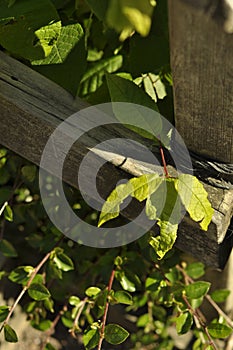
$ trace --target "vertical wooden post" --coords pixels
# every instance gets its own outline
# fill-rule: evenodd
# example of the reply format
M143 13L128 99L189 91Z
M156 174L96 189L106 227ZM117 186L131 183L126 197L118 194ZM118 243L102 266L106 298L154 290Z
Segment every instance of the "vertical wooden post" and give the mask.
M189 149L206 157L215 159L229 163L233 163L233 34L227 34L220 25L215 22L212 18L205 13L204 9L197 9L179 0L169 0L169 14L171 57L171 62L174 85L174 95L176 127L180 133Z
M207 15L205 6L208 1L199 2L198 10L194 0L187 0L195 6L185 4L187 1L175 0L169 0L169 16L171 59L171 63L174 87L175 120L177 128L188 148L204 158L215 159L220 162L233 163L233 34L227 34L223 29L211 16ZM212 282L214 288L232 288L233 282L232 276L233 256L232 253L224 272L209 272L206 278ZM226 305L226 309L228 313L232 312L233 300L232 295Z

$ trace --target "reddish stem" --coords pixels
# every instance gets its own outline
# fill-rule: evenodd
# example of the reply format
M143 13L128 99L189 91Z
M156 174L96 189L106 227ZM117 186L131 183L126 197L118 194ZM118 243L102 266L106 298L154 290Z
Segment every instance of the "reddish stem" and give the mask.
M169 176L169 172L168 174L167 166L165 158L164 153L162 146L160 146L160 152L163 165L165 176L167 179Z
M100 333L100 337L98 345L98 350L101 350L103 339L104 341L104 333L107 317L109 306L109 299L108 299L110 291L111 291L113 282L114 281L115 273L115 269L113 269L111 273L111 274L108 285L107 290L108 290L108 294L106 303L103 317L102 321L102 325Z

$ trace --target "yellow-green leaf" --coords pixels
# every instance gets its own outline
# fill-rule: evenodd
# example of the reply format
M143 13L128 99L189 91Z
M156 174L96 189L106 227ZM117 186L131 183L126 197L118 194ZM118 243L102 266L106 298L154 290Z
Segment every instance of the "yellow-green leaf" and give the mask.
M150 194L154 192L159 185L164 181L163 178L159 177L159 174L155 173L156 174L146 174L139 177L130 179L126 184L122 184L116 187L111 193L104 204L101 212L98 225L99 227L108 221L118 216L120 212L120 204L129 196L134 197L141 202L147 198Z
M201 183L196 177L189 174L180 174L175 185L175 186L183 204L188 212L190 216L194 221L198 222L203 230L207 231L209 225L211 221L214 211L208 199L208 195L206 191Z

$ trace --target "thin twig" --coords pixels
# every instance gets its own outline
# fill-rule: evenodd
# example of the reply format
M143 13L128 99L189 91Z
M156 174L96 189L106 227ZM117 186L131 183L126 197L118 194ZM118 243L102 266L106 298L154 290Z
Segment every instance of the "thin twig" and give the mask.
M81 303L81 306L80 306L76 316L73 323L73 327L71 331L71 335L75 338L76 338L75 334L75 330L79 328L79 325L78 325L80 317L86 304L88 300L88 297L85 297Z
M208 329L206 325L200 317L196 310L194 309L193 308L189 302L185 294L183 294L182 297L188 308L194 317L195 316L197 318L200 324L207 336L209 341L209 345L210 345L215 349L213 350L218 350L217 346L210 335Z
M111 273L111 275L109 281L107 291L108 289L108 294L106 303L103 317L102 321L102 325L100 333L100 337L98 345L98 350L101 350L103 339L104 341L104 334L107 317L109 306L109 295L112 288L113 280L114 282L115 273L115 269L113 269Z
M229 326L233 328L233 322L230 318L217 304L212 298L209 294L205 294L204 298L207 300L218 313L221 316L225 319ZM189 283L193 283L194 281L186 272L181 266L177 265L177 269L182 273L185 278Z
M25 293L29 288L34 278L38 272L45 263L50 257L52 253L54 248L60 244L64 237L62 237L56 244L51 251L44 256L44 257L34 269L26 285L25 285L15 301L14 302L10 309L10 310L7 316L0 329L0 333L2 331L4 327L8 322L14 311L19 302L22 298Z

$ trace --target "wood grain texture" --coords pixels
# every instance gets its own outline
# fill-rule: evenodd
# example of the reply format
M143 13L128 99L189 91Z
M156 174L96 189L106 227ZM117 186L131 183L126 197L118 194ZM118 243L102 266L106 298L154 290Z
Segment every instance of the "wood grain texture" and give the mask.
M29 160L38 165L47 140L59 123L72 114L86 106L81 100L74 101L72 97L61 88L24 65L7 56L0 52L0 104L1 108L0 143ZM219 188L205 184L212 204L215 209L213 220L207 233L200 230L198 224L193 223L187 215L180 225L176 246L181 249L192 254L207 264L217 268L222 267L226 261L231 249L227 232L233 212L233 190ZM147 162L140 158L140 154L132 148L131 152L135 156L127 158L116 152L108 150L96 150L90 154L93 167L99 166L103 159L108 162L101 169L96 180L99 192L105 199L118 181L126 178L156 171L162 172L162 168L158 165ZM122 126L114 127L103 126L86 135L74 144L66 160L63 173L63 180L74 187L78 186L77 172L84 155L86 155L90 148L107 139L123 137L133 139L139 142L143 142L146 147L151 145L146 141ZM125 217L133 218L136 212L142 209L138 202L133 209L124 212ZM64 151L61 143L58 147L58 156ZM54 164L54 172L56 176L56 159L50 159ZM86 176L87 186L91 180ZM158 150L155 149L155 154L158 158ZM174 171L171 167L170 172Z
M229 163L233 163L233 35L227 34L209 17L180 0L169 0L169 16L170 30L171 62L174 86L175 119L177 128L189 149L204 156Z

